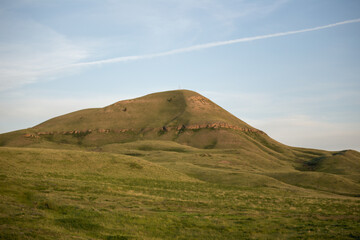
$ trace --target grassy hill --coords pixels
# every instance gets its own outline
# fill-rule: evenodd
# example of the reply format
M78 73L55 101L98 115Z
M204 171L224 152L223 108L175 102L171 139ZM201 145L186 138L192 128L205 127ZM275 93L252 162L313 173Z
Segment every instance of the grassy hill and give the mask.
M90 152L74 150L35 149L25 148L0 148L0 239L300 239L357 239L360 235L360 202L358 198L341 196L293 186L259 174L235 170L243 168L233 158L215 150L202 150L163 143L145 142L120 147L125 154ZM191 154L184 155L185 161L180 161L181 154ZM144 158L152 159L158 163L152 163Z
M0 145L11 147L21 147L77 150L120 153L125 154L131 150L135 155L139 154L146 160L154 162L164 158L178 162L177 166L164 162L160 163L165 167L189 175L196 175L200 172L204 172L202 179L211 179L218 181L215 176L237 182L243 178L251 182L268 184L274 181L278 183L287 184L354 196L360 195L360 154L355 151L328 152L327 151L289 147L272 139L263 132L245 123L200 94L186 90L178 90L151 94L138 98L118 102L103 108L82 110L53 118L32 128L21 130L0 135ZM194 153L201 149L213 150L212 157L199 158ZM219 162L223 160L232 164L225 164L221 171L211 161ZM161 156L156 155L157 150L161 151ZM197 163L194 159L200 159ZM145 150L146 154L140 152Z
M152 94L131 100L121 101L103 108L82 110L51 119L34 127L0 135L0 230L0 239L298 239L356 239L360 238L360 153L352 150L328 151L290 147L273 140L263 132L245 123L206 98L192 91L180 90Z
M236 125L251 128L251 127L228 112L198 93L186 90L176 90L151 94L138 98L129 100L121 101L106 107L98 109L88 109L79 111L58 117L45 122L34 128L39 131L67 131L72 130L105 129L114 130L121 129L132 129L137 130L146 128L171 127L175 127L183 125L188 125L221 122L225 122L232 125Z
M0 144L4 146L24 146L39 142L44 139L54 142L92 146L99 146L111 143L127 142L146 139L169 140L200 148L225 148L244 147L253 145L247 138L253 138L259 135L267 142L275 142L262 132L250 126L206 98L194 92L185 90L179 90L152 94L142 97L130 100L121 101L106 107L97 109L86 109L60 116L49 120L32 128L0 136Z

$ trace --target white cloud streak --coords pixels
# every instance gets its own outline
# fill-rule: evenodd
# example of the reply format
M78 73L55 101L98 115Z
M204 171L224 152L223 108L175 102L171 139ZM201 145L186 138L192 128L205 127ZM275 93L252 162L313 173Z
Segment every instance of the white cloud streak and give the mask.
M61 34L44 25L32 20L17 19L12 16L0 16L0 28L3 34L0 38L0 92L6 90L38 81L42 78L52 78L55 74L63 72L63 68L57 66L71 65L87 58L88 54L84 47L74 43ZM68 70L74 70L70 68Z
M88 62L76 63L67 67L79 67L95 65L101 65L103 64L114 63L132 61L147 59L149 59L166 56L183 53L196 51L204 49L233 44L244 42L248 42L265 39L285 36L297 34L325 29L347 24L356 23L360 22L360 18L357 19L349 20L335 23L316 27L298 30L276 33L265 35L235 39L231 40L214 42L204 44L196 45L189 47L176 49L168 51L158 53L141 55L128 56L113 58L102 60Z
M18 53L15 56L21 56L21 59L11 59L12 55L4 54L0 58L0 72L2 79L0 82L0 91L6 90L17 86L38 81L42 77L49 77L57 73L66 72L77 68L114 63L142 60L168 56L183 53L197 51L210 48L239 43L266 39L271 38L297 34L325 29L347 24L356 23L360 22L360 18L311 28L270 34L251 37L240 38L231 40L206 43L183 48L175 49L168 51L151 54L127 56L94 61L78 62L87 57L87 52L77 46L74 46L63 37L50 29L33 22L27 23L19 22L29 28L37 30L39 36L46 36L51 41L40 41L46 43L37 45L17 43L17 46L28 46L19 55L18 51L22 49L12 44L4 46L0 44L0 52L5 49L8 52ZM38 39L34 39L34 42L38 42ZM15 51L9 51L12 49L18 49ZM46 51L42 51L45 47Z

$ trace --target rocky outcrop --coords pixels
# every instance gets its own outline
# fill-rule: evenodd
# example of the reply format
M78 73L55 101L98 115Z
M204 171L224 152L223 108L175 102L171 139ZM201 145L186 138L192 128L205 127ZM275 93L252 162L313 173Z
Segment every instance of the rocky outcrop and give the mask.
M211 101L205 97L201 96L192 96L188 98L188 101L192 103L199 104L199 103L203 105L210 104L211 104Z
M254 128L248 128L235 126L224 123L217 122L217 123L202 124L184 125L180 125L176 127L165 127L167 131L175 130L178 131L192 130L209 129L230 129L245 132L249 132L260 133L264 134L264 132ZM157 130L164 130L164 127L160 128Z
M109 133L110 131L110 129L98 129L97 132L102 133Z
M237 127L239 126L230 125L226 123L218 122L214 122L216 123L200 124L185 125L173 126L164 126L157 128L152 128L136 129L132 128L126 129L97 129L77 130L57 132L56 131L46 132L40 132L33 134L27 133L23 136L29 138L34 137L38 137L44 135L48 135L61 134L65 135L84 136L89 134L95 132L103 134L108 133L117 133L136 132L143 133L153 131L163 131L161 132L177 131L179 134L187 130L213 129L230 129L243 132L250 132L255 133L266 134L258 129L253 128Z
M25 135L24 133L24 137L27 138L39 138L39 136L35 134L26 133Z
M261 132L261 133L263 132L254 128L247 128L230 125L226 123L212 123L210 124L192 125L186 126L186 129L194 130L195 129L204 129L208 128L209 129L219 129L221 128L226 129L230 129L237 130L245 132Z

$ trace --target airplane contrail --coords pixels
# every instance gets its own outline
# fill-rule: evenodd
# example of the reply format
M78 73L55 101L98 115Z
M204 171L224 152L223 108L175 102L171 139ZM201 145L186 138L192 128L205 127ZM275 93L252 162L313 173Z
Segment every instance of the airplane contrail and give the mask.
M182 53L195 51L210 48L238 43L243 42L249 42L257 40L265 39L284 36L302 33L307 32L315 31L323 29L335 27L341 25L355 23L360 22L360 18L357 19L349 20L335 23L316 27L298 30L270 34L251 37L240 38L231 40L214 42L196 45L188 47L176 49L158 53L141 55L126 56L94 61L88 62L76 63L71 65L71 67L77 67L93 65L98 65L110 63L123 62L154 58Z

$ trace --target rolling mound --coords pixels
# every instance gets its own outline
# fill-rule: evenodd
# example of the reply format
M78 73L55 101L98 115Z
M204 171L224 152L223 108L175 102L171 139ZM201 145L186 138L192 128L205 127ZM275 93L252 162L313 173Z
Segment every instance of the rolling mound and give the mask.
M195 92L186 90L177 90L151 94L135 99L120 101L106 107L81 110L53 118L34 127L0 135L0 146L94 151L99 152L109 152L140 158L179 173L192 177L201 181L216 182L233 185L252 186L292 186L313 189L345 195L360 196L360 153L350 150L334 152L312 149L297 148L284 145L271 138L264 132L253 127L242 121L207 98Z
M323 239L358 239L360 235L360 153L352 150L329 151L291 147L277 142L261 131L240 120L208 99L192 91L181 90L157 93L130 100L121 101L103 108L86 109L53 118L34 127L0 135L0 239Z
M100 146L111 143L128 142L139 140L168 140L199 148L232 148L241 147L251 149L262 145L276 151L285 151L287 147L271 139L263 132L242 121L205 97L195 92L186 90L178 90L151 94L143 97L118 102L103 108L86 109L53 118L32 128L0 136L0 144L6 146L23 146L30 145L45 139L52 142L90 146Z

